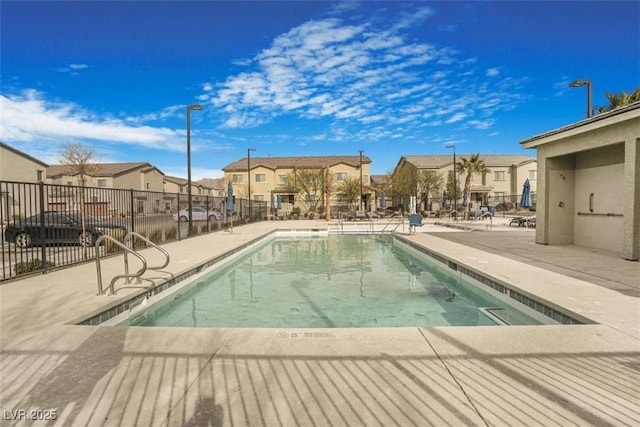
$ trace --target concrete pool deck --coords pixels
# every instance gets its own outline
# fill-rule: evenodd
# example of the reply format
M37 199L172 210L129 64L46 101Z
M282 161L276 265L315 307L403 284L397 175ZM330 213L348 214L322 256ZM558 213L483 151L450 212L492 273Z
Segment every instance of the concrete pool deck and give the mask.
M409 237L407 228L398 228L398 233L451 259L516 286L519 290L592 320L598 324L492 327L355 329L229 329L78 326L73 324L140 291L139 287L122 287L115 296L96 296L97 284L94 262L0 285L0 414L3 425L46 425L23 418L56 416L48 425L204 426L411 425L637 425L640 418L640 334L639 263L622 260L614 255L581 248L535 245L532 230L509 228L496 219L491 231L460 232L427 224ZM275 229L326 228L327 222L302 220L258 223L164 245L172 260L162 272L147 271L142 286L153 285ZM122 256L103 260L102 269L105 283L123 271ZM143 252L151 264L162 262L158 252L148 248Z

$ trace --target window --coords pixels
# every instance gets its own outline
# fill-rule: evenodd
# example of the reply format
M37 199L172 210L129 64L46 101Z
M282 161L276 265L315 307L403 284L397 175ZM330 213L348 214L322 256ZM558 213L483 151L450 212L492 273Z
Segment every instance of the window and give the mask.
M41 170L37 170L37 182L42 182L43 180L43 172L45 172Z
M505 172L503 171L494 171L494 180L497 181L504 181L505 179Z
M494 199L498 201L496 202L502 202L505 198L505 192L494 192Z
M67 181L67 186L73 186L73 182L71 181Z
M266 174L255 174L255 182L258 183L265 183L266 181Z
M244 181L243 176L242 174L232 174L232 182L235 183L240 183Z
M150 188L150 183L146 183L146 189L149 190Z
M537 178L537 170L529 170L529 177L530 181L535 181Z
M283 185L285 183L286 177L288 175L281 174L277 176L277 184L279 185Z
M341 182L343 182L347 180L347 172L337 172L336 175L336 181Z
M265 199L264 195L260 195L254 194L254 198L253 199L254 201L258 201L262 202L266 200Z
M369 179L368 175L362 175L362 180L363 184L368 184L369 180Z
M101 188L106 188L107 186L107 180L105 179L98 179L97 182L97 186Z

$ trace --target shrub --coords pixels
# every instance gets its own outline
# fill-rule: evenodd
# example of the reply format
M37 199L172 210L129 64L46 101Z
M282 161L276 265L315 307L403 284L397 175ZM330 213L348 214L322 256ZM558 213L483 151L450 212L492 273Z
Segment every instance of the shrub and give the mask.
M39 259L37 258L27 262L21 262L17 263L14 267L14 271L16 275L24 274L36 271L42 271L45 267L44 263ZM55 267L54 263L50 261L46 261L46 267L49 268Z
M122 251L122 250L119 246L115 244L110 239L106 239L102 242L104 242L105 254L109 254L116 253ZM109 229L105 234L111 237L119 242L123 242L125 234L124 230L118 229Z
M150 232L148 239L154 243L157 244L161 244L162 242L163 229L155 229Z

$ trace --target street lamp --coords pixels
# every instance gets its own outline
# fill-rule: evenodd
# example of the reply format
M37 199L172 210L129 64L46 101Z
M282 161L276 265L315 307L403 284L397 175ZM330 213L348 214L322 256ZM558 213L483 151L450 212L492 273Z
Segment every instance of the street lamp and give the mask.
M363 197L363 181L362 168L363 166L362 157L364 150L359 150L360 156L360 164L359 162L360 168L360 202L359 207L360 205L360 211L363 211L363 205L362 207Z
M453 189L454 205L455 217L457 221L457 197L458 199L457 190L456 168L456 159L455 144L451 143L446 145L447 148L452 148L453 150Z
M587 118L591 118L593 113L592 106L592 85L590 80L576 80L568 84L569 87L574 88L583 86L587 85Z
M187 171L188 177L187 181L188 189L188 208L189 212L188 221L188 235L191 236L192 234L192 194L191 163L190 130L191 132L190 115L191 110L196 111L200 111L204 108L200 105L196 104L191 104L186 107L186 119L187 141Z
M254 148L248 148L247 151L247 161L248 183L248 199L249 197L248 206L248 210L249 222L251 222L252 218L252 211L251 196L251 192L250 163L250 152L252 151L256 151L256 149Z

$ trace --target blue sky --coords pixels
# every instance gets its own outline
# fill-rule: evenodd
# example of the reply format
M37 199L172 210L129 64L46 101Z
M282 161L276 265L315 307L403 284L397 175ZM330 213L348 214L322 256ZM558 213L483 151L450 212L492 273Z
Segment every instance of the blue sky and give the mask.
M605 92L630 92L640 85L640 1L550 1L338 2L312 1L191 2L1 1L1 141L55 165L64 144L79 142L94 149L99 162L147 161L168 175L186 177L186 104L201 104L205 110L191 113L192 178L219 177L224 166L245 156L249 147L257 149L251 156L358 155L361 149L372 161L372 175L389 173L402 155L451 153L454 144L457 154L536 154L521 149L518 141L586 118L586 87L568 89L568 83L579 78L593 81L593 106L606 104Z

